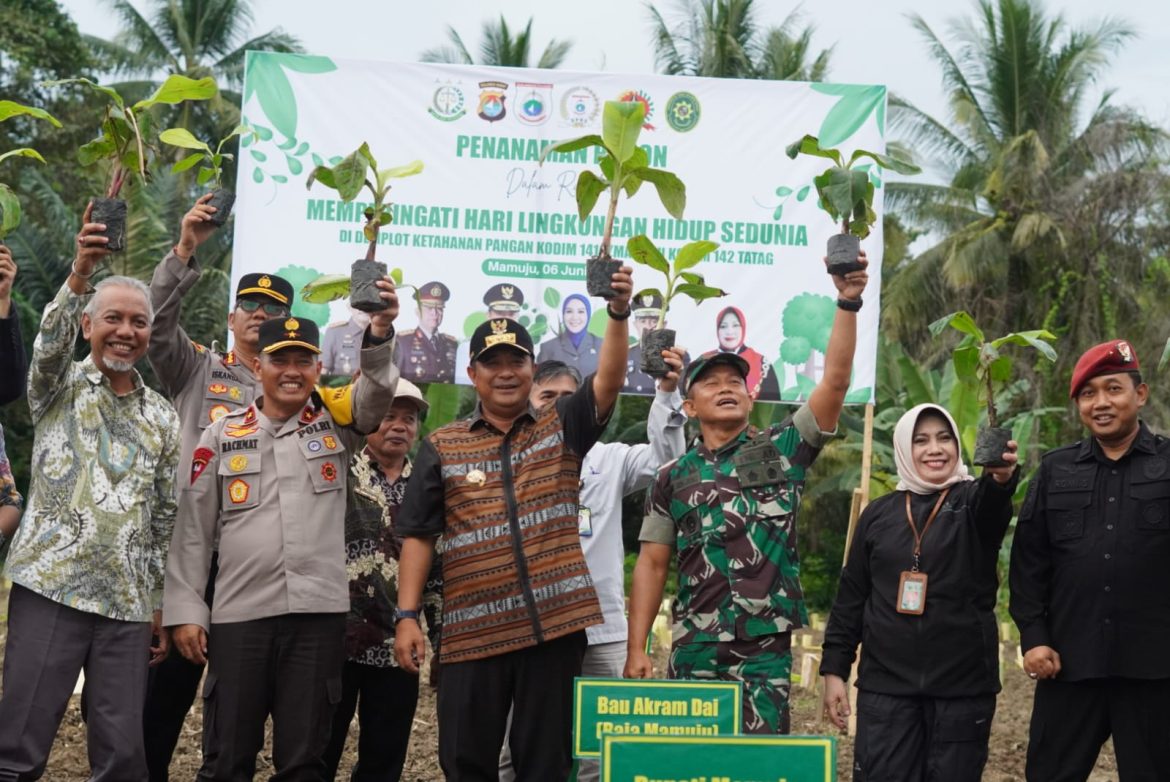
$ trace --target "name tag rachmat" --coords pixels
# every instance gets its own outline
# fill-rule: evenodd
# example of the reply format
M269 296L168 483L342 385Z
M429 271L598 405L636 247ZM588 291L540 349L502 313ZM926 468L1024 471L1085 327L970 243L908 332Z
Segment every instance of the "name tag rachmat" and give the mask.
M927 591L928 575L920 570L921 547L924 536L938 515L950 491L949 486L942 493L934 505L920 533L915 524L912 513L910 491L905 494L905 507L907 522L914 536L913 563L910 571L903 571L900 576L896 609L900 614L920 615L924 613Z

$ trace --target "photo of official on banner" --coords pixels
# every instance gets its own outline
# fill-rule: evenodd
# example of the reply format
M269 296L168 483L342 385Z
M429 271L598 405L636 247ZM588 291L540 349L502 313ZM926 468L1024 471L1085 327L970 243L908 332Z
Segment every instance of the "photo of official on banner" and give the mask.
M467 384L468 338L489 317L513 318L530 330L540 356L567 361L586 374L594 369L607 316L604 301L586 294L585 260L598 253L606 221L607 192L583 221L578 214L577 190L580 177L604 174L600 148L542 152L555 143L601 132L605 101L635 101L645 109L638 144L647 166L673 173L687 186L681 220L669 213L650 182L624 190L613 226L610 255L628 263L630 239L645 234L669 263L688 242L717 244L691 271L728 295L700 301L677 297L660 325L664 302L649 292L632 301L630 370L624 392L652 394L655 386L636 366L643 332L664 324L692 357L713 349L738 353L750 363L752 393L762 401L805 400L820 377L837 302L824 260L827 241L843 227L827 214L815 183L830 162L816 154L786 155L786 147L808 136L848 161L855 150L874 150L879 154L852 162L853 188L870 189L876 221L862 242L872 283L860 316L854 372L847 403L873 401L881 286L883 183L890 161L883 161L886 103L885 87L358 61L303 55L248 52L243 95L243 123L253 131L241 140L232 283L250 271L275 271L298 289L293 315L315 321L322 328L327 373L348 375L355 364L346 351L366 315L343 300L315 302L300 295L304 286L326 275L349 275L352 263L367 257L366 212L376 207L368 188L349 201L329 186L305 187L311 171L335 168L364 144L378 156L369 176L387 172L388 215L374 232L378 262L403 273L398 362L403 376L413 381ZM662 274L633 262L635 290L662 287Z

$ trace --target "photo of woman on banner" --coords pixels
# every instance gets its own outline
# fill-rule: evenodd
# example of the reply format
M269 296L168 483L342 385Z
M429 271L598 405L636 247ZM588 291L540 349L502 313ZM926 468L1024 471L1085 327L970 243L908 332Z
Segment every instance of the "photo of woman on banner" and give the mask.
M601 346L601 339L587 331L592 314L592 308L586 296L577 292L566 297L562 303L561 312L562 329L560 333L540 345L537 362L542 363L549 360L557 360L577 369L583 378L597 371L598 357Z
M823 643L824 710L832 723L844 730L851 712L847 683L859 644L864 637L857 677L857 731L855 741L855 778L978 782L988 757L988 745L1000 682L996 608L998 552L1013 514L1012 497L1019 479L1015 441L1009 441L1003 467L985 468L981 479L971 475L962 459L955 422L945 409L931 403L909 409L897 422L893 440L899 482L895 491L870 503L860 517L851 542Z
M761 353L746 345L746 319L742 310L733 306L725 306L718 314L716 320L716 333L719 352L738 354L747 362L750 368L747 380L747 389L752 399L779 400L780 396L779 384L770 364Z

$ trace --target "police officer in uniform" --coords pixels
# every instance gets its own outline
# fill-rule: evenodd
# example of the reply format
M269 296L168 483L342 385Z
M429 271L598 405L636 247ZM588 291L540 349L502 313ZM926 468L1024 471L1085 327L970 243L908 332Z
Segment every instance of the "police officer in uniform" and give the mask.
M396 360L402 376L416 382L454 382L458 341L455 337L439 332L450 292L447 286L437 280L422 285L418 292L418 328L400 333L398 338L399 350Z
M262 396L245 408L226 415L206 429L180 482L179 513L167 563L163 623L173 630L174 645L191 663L210 663L204 687L203 767L198 778L210 780L252 779L269 715L273 721L273 760L277 779L324 779L323 751L328 740L332 712L341 694L345 616L350 604L343 544L347 455L362 434L376 429L392 402L399 376L393 361L393 321L398 303L392 299L390 311L373 314L360 357L360 379L344 389L319 389L319 334L315 323L290 316L263 322L253 369L262 384ZM220 562L214 609L203 601L211 555L217 538Z
M291 283L276 275L261 273L244 274L237 285L235 303L227 319L235 347L225 355L191 341L180 324L182 300L198 282L202 274L194 253L216 228L209 220L215 208L206 205L209 195L200 198L182 220L179 242L155 269L149 288L155 316L147 355L164 392L178 411L182 432L180 465L187 465L204 429L232 410L250 405L261 387L251 365L258 352L259 325L272 318L286 319L290 313L294 292ZM144 715L145 744L150 782L166 782L171 758L204 670L173 653L152 671ZM208 580L207 602L211 601L215 579L214 572Z
M487 309L486 314L488 320L502 318L515 321L519 319L519 314L524 301L524 296L521 290L512 283L500 283L488 288L483 297L483 301ZM461 379L468 376L468 370L470 366L469 341L458 344L454 377Z
M368 314L351 307L351 315L348 320L330 324L326 329L323 339L321 360L324 373L345 378L352 377L358 366L358 356L363 335L369 323Z
M656 328L662 305L662 297L657 294L643 294L632 299L632 309L635 326L639 336L639 343L631 347L628 353L626 378L622 389L623 393L655 394L657 381L641 370L641 335L647 330ZM689 354L684 353L683 358L684 372L690 361Z
M1090 437L1045 454L1019 515L1010 560L1010 611L1019 630L1025 671L1036 681L1025 773L1028 781L1059 782L1088 779L1104 741L1112 735L1121 780L1170 780L1170 655L1170 474L1170 440L1151 431L1139 417L1150 391L1142 379L1137 355L1128 341L1113 340L1091 348L1076 362L1069 391Z

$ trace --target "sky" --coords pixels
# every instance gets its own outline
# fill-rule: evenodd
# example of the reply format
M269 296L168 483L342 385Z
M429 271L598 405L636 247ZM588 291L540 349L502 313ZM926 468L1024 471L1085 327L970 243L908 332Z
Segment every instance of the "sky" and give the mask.
M514 29L533 17L534 61L550 38L573 40L573 47L563 67L574 70L637 74L655 72L647 4L633 0L496 0L491 5L478 0L331 0L253 0L255 34L278 26L301 39L308 52L333 57L399 62L416 61L422 50L446 43L446 26L455 26L474 56L483 20L502 14ZM818 50L835 44L829 81L844 83L883 84L941 120L948 116L939 74L919 33L911 27L906 15L916 12L945 40L952 20L973 17L974 0L933 0L929 3L903 0L835 0L831 2L807 2L800 8L806 22L815 25L814 45ZM1134 0L1117 7L1117 15L1140 33L1117 54L1098 89L1115 88L1117 102L1141 109L1149 119L1170 125L1170 91L1166 90L1166 52L1170 50L1170 4L1162 0ZM83 32L109 38L117 31L117 22L104 0L63 0L62 5L70 12ZM1097 23L1103 16L1100 0L1048 0L1047 7L1075 25ZM798 4L787 0L755 0L761 26L779 23ZM653 3L669 18L677 15L677 1ZM130 0L140 11L158 4L144 0Z

